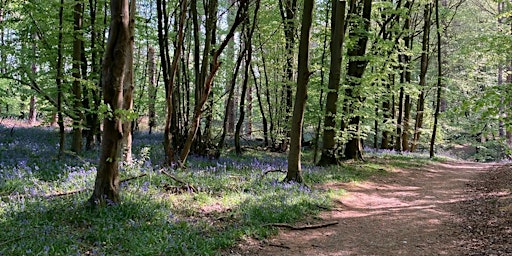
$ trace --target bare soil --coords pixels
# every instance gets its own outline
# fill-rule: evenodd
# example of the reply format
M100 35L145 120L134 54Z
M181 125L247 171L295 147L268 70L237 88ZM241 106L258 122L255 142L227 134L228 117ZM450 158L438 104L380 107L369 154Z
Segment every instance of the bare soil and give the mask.
M512 255L512 166L501 164L487 164L468 162L446 162L433 164L420 168L396 170L390 175L377 176L369 181L361 183L351 183L327 184L329 188L347 190L346 194L337 200L335 209L322 213L318 218L308 221L313 224L338 221L338 225L308 230L290 230L282 227L278 236L262 241L248 239L225 254L230 255Z

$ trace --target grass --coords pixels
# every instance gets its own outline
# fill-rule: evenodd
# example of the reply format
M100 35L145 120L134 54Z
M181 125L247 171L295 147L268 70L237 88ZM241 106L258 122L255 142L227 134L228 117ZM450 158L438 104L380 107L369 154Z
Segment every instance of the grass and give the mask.
M131 165L122 167L121 178L133 177L144 173L146 176L122 183L122 201L120 205L91 210L86 203L91 193L96 171L97 151L87 152L80 157L70 156L60 159L55 158L58 147L57 131L43 128L18 128L11 136L8 128L0 126L0 231L0 255L218 255L221 249L231 247L245 237L265 238L276 233L276 229L262 225L268 223L293 223L315 215L323 209L330 207L334 197L343 192L315 189L316 185L331 182L361 181L375 174L385 174L387 169L428 163L428 159L394 154L369 154L371 161L364 163L355 163L326 168L321 168L304 163L304 176L308 186L280 182L284 176L281 172L262 175L264 171L276 169L286 170L286 155L249 151L242 157L231 155L215 160L191 156L186 170L171 170L173 175L192 184L198 189L197 193L180 190L177 183L161 173L158 164L163 159L160 135L135 134L135 162ZM55 194L78 190L82 192L64 196L48 197Z

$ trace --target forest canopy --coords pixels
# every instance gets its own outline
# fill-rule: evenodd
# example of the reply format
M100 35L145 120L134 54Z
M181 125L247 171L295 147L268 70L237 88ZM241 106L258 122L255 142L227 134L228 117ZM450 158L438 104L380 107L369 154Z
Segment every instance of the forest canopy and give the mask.
M2 0L0 8L0 70L0 116L58 126L61 134L61 154L69 149L77 153L95 148L101 142L102 120L116 119L123 124L123 137L135 131L161 132L167 164L185 164L188 153L218 158L233 146L239 155L251 140L265 150L284 152L289 149L294 128L292 121L296 101L305 101L300 130L300 147L309 146L314 149L314 162L323 165L335 164L344 159L362 159L365 148L401 151L430 151L432 156L435 152L463 147L465 156L481 161L507 158L512 140L512 129L508 111L511 97L509 88L512 81L510 54L510 2L497 0L385 1L326 1L268 0L192 1L181 0L135 1L74 0L30 1ZM126 62L118 75L123 79L123 104L115 107L107 102L105 64L108 60L109 38L113 34L114 6L119 3L129 14L126 41L130 58L125 59L117 51L111 52L112 63ZM297 99L301 65L308 65L305 96ZM308 61L300 63L300 42L306 32ZM130 161L130 142L123 138L124 160ZM301 30L306 24L303 18L309 11L312 15L310 28ZM65 132L72 130L70 145L66 146Z

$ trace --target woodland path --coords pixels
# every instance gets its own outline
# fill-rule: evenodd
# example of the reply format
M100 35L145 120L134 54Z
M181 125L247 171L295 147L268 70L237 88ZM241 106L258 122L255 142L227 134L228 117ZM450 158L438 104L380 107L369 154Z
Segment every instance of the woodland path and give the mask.
M338 221L337 225L311 230L293 230L281 229L278 236L262 241L248 240L235 248L227 255L512 255L512 197L510 191L512 187L512 166L500 164L487 164L468 162L445 162L412 169L398 169L389 175L375 177L369 181L357 184L353 183L328 184L328 188L343 189L349 192L339 198L334 209L323 213L316 219L311 219L311 223Z

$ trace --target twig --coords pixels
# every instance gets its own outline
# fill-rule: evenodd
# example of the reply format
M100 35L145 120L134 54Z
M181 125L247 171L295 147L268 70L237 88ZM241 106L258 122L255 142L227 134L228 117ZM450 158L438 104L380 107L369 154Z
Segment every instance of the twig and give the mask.
M312 225L297 226L293 226L289 224L283 223L272 223L264 224L263 226L282 227L289 228L293 230L299 230L314 229L321 228L329 226L336 225L340 222L337 221L332 221L334 222L330 222Z
M24 235L26 236L22 236L11 239L0 243L0 247L4 245L8 244L17 240L18 240L31 236L29 235Z

